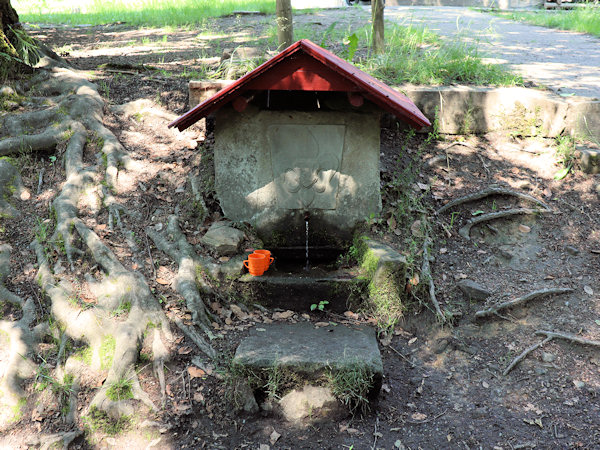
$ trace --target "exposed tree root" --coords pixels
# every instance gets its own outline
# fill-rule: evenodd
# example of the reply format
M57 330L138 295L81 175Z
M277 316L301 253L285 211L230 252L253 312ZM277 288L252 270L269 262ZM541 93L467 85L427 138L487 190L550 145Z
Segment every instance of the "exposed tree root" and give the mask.
M543 202L530 195L509 189L496 186L491 186L478 192L467 195L451 201L436 211L436 216L456 206L466 203L484 198L493 195L503 195L516 197L523 200L529 201L547 210L550 210L549 206Z
M177 216L170 216L167 228L167 237L148 227L146 231L157 247L168 255L178 264L179 268L174 287L182 296L186 300L187 308L191 311L193 323L202 329L212 339L212 334L210 330L211 315L200 295L197 285L197 274L199 270L215 271L215 264L205 260L195 253L194 249L187 241L179 227ZM209 290L208 286L204 286L205 290Z
M481 318L497 314L502 310L519 305L523 304L537 298L548 295L561 294L573 292L573 289L567 288L551 288L549 289L543 289L531 292L525 295L509 301L497 304L487 309L479 311L475 313L475 318Z
M431 301L434 306L439 320L443 323L445 323L447 319L442 311L439 303L436 296L435 291L435 286L431 272L430 266L429 255L429 248L431 245L431 240L428 234L426 234L423 245L423 260L421 270L421 274L423 279L427 280L429 287L429 294Z
M473 218L467 222L464 226L459 229L459 234L464 238L468 240L470 239L470 231L472 227L480 223L498 219L515 215L528 214L536 214L541 213L550 212L550 210L534 210L526 208L515 208L517 209L512 209L485 214L480 215Z
M29 198L30 194L24 187L18 170L8 161L4 160L0 160L0 217L7 217L16 218L20 217L20 212L8 202L8 198L15 197L25 200Z
M95 86L73 71L54 67L51 72L43 72L29 84L41 95L54 95L52 107L43 110L8 116L0 126L10 137L0 141L0 154L11 154L24 150L51 150L59 144L66 144L64 159L66 181L52 204L55 213L56 227L50 242L34 241L31 245L39 262L38 282L51 301L51 313L65 333L60 342L56 373L75 375L74 391L78 390L78 377L82 369L70 356L61 367L67 338L88 343L91 353L91 366L96 369L108 368L107 378L90 403L113 417L134 413L130 399L138 399L152 409L155 405L141 387L135 369L141 344L148 331L152 340L153 366L164 392L165 386L163 364L168 355L164 341L171 339L168 321L142 275L125 268L107 245L79 219L78 203L83 192L91 186L103 194L104 205L109 211L110 223L116 221L128 241L134 242L120 215L124 210L113 198L110 188L118 184L118 167L129 167L132 162L114 135L102 124L104 103ZM89 254L103 271L101 280L93 280L89 273L90 290L96 295L97 305L83 310L77 301L76 290L66 281L57 282L51 270L47 245L53 245L59 254L64 253L71 271L85 254ZM32 300L24 303L18 298L7 296L22 306L24 312L23 319L16 324L10 324L10 343L15 346L14 354L28 355L34 334L28 329L34 313ZM102 164L103 173L97 172L97 167L85 167L83 163L83 149L91 139L99 149L99 160ZM16 378L27 369L31 372L31 364L20 356L9 364L10 371L5 378L17 392ZM102 177L109 188L103 191L97 186ZM26 130L37 130L40 124L47 127L27 136ZM71 411L75 411L76 394L71 396ZM121 391L116 396L114 386L121 386ZM52 122L61 123L58 127L46 126ZM80 240L83 248L78 248Z
M4 392L7 403L14 405L26 395L21 386L21 379L31 377L36 369L36 365L31 360L33 346L43 331L41 327L30 331L30 326L35 318L35 306L32 299L24 300L4 287L4 282L10 271L9 263L10 251L10 245L0 245L0 300L9 302L21 308L23 313L22 318L15 322L0 320L0 345L5 353L5 366L0 368L0 391Z
M536 349L543 346L548 342L554 339L560 339L582 345L596 347L600 347L600 341L586 339L572 334L552 331L539 330L534 333L538 335L546 336L546 338L539 342L527 348L511 362L503 372L505 376L520 362Z

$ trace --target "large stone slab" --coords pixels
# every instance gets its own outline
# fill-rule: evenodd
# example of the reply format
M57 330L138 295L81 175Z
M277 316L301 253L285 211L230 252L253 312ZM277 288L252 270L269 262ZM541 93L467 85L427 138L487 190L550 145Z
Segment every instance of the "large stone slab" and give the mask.
M254 329L250 336L241 342L234 357L234 363L253 369L263 369L278 366L303 375L307 380L316 379L328 370L337 371L359 366L365 368L374 374L374 391L379 390L383 373L383 367L375 333L372 328L360 326L352 327L340 325L317 328L313 323L303 322L294 324L284 323L264 324Z
M315 112L262 110L250 104L242 114L227 106L218 111L215 132L215 185L223 213L231 220L251 223L266 246L276 247L305 244L305 212L310 214L311 245L331 245L351 238L355 225L381 210L379 167L380 137L379 114L371 109L356 111L319 111Z

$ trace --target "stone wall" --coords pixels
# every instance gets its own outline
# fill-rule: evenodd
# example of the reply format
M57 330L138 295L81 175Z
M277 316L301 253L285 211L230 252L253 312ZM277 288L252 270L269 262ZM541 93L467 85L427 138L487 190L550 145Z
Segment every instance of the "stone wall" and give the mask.
M371 113L318 111L312 112L280 111L267 111L250 106L241 114L228 107L218 110L215 132L215 181L217 194L224 213L230 220L250 222L266 244L275 247L305 245L305 213L310 214L311 245L335 244L340 240L349 239L356 224L381 210L379 167L380 135L379 114Z

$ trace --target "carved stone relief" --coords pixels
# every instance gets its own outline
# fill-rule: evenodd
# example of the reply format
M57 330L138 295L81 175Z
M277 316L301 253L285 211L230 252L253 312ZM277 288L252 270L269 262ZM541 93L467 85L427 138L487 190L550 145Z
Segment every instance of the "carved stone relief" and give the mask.
M274 182L276 190L278 206L285 209L336 209L339 183L339 173L343 152L345 129L345 125L317 125L281 124L268 127L268 137L270 148Z

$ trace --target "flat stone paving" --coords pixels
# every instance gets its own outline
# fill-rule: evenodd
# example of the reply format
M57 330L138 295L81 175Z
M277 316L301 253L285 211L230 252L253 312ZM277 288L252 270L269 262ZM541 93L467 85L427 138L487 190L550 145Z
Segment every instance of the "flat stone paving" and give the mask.
M554 90L563 95L574 94L580 96L600 98L600 38L582 33L547 28L520 23L461 7L427 7L387 6L384 11L387 20L393 20L399 23L426 26L433 32L451 39L460 39L477 45L482 56L490 57L491 62L504 64L510 69L522 75L525 80L530 80Z
M275 365L287 368L295 372L318 375L319 372L329 368L337 370L355 366L365 367L375 374L375 378L380 380L383 373L383 367L374 329L362 326L331 325L317 328L314 323L302 322L297 324L287 323L264 324L256 327L248 337L241 342L234 357L234 363L258 369L271 367Z

